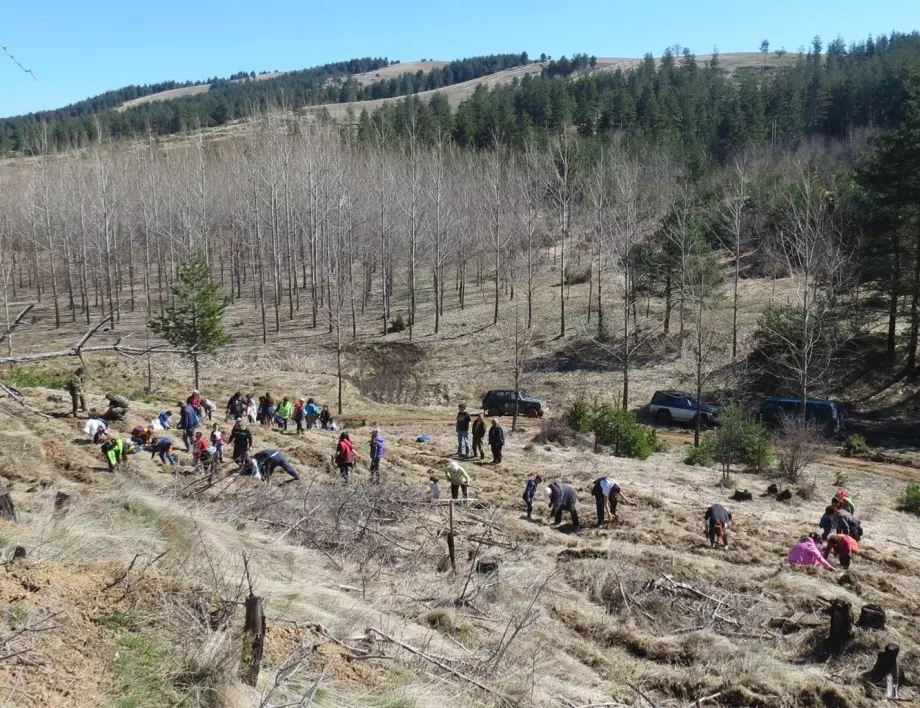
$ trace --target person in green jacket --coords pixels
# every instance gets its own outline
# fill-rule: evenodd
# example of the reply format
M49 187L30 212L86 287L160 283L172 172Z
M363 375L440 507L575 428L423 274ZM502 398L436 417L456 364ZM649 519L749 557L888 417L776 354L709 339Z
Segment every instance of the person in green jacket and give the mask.
M101 445L101 449L103 454L106 459L108 465L109 471L114 473L121 464L125 456L125 448L124 441L120 438L107 441Z
M277 408L277 414L281 421L282 432L286 432L293 412L293 405L288 397L284 397L282 401Z
M451 459L448 470L444 474L451 487L451 498L455 500L458 499L458 492L462 490L462 495L464 499L468 499L468 485L470 481L470 477L463 467Z
M72 404L73 417L77 417L78 409L86 412L83 377L85 376L85 371L82 367L77 369L68 381L66 388L70 395Z

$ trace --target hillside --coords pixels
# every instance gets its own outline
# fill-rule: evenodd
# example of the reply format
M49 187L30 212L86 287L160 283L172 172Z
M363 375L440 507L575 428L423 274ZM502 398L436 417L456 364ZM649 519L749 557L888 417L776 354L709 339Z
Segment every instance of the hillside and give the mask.
M6 609L2 636L35 627L7 642L12 658L0 663L0 695L11 704L63 706L116 700L141 705L283 706L308 696L319 706L544 706L601 704L679 706L707 697L712 706L876 706L879 692L857 679L885 643L896 640L909 682L919 672L920 555L903 547L920 545L916 521L892 508L906 480L920 478L912 468L843 458L829 448L814 469L814 497L783 503L758 495L775 478L739 472L734 483L755 492L753 502L733 504L716 470L682 465L687 430L663 430L672 448L643 462L593 454L584 438L532 442L542 428L550 429L572 395L609 387L612 373L581 370L530 374L527 388L550 399L550 420L527 421L510 437L502 466L470 463L473 500L454 509L457 573L446 562L447 509L425 502L425 484L432 471L441 476L455 443L452 426L456 401L475 403L483 389L507 382L508 353L490 325L490 303L479 301L445 316L439 336L362 336L349 352L345 423L361 455L352 487L343 489L328 461L336 436L323 430L296 436L254 427L256 446L283 449L304 475L300 483L274 478L271 486L230 476L213 485L186 462L175 477L141 453L123 471L111 476L54 389L22 387L25 403L53 416L45 420L6 396L0 399L0 471L20 513L17 523L0 522L3 551L22 545L28 557L9 565L0 585ZM230 350L206 364L201 390L220 404L235 390L315 396L320 403L334 400L335 370L328 334L282 339L268 350L246 340L244 327ZM571 481L579 490L584 525L594 517L589 485L599 474L614 474L635 504L621 509L618 523L572 536L548 525L540 502L535 524L522 519L520 497L525 479L534 474ZM811 530L831 494L843 478L856 497L867 535L849 573L791 569L782 561L792 541ZM247 592L242 555L246 553L254 592L265 597L268 633L260 682L251 689L235 678L243 644L240 603ZM889 614L887 631L859 631L844 657L824 650L827 604L834 599L881 604ZM187 393L188 363L164 354L154 356L155 394L132 403L128 420L113 427L123 434ZM405 404L384 403L365 383L375 348L396 359L411 347L420 351ZM103 391L136 391L145 385L145 361L89 354L88 406L103 406ZM38 351L73 343L84 327L46 328L51 313L44 304L18 333L18 351ZM736 514L730 551L711 551L701 532L702 511L718 500ZM380 424L387 444L380 487L368 485L365 444L373 424ZM638 401L674 381L672 364L644 368L636 380ZM762 308L762 283L744 284L746 328ZM57 359L30 369L66 376L72 362ZM477 574L476 562L484 556L500 565L497 576ZM533 358L552 356L560 344L541 337ZM118 334L138 331L143 319L125 314ZM542 284L539 310L552 312L553 290ZM250 321L249 307L241 304L229 314L230 323ZM67 509L53 510L57 491L72 495ZM586 296L584 285L572 289L573 304ZM457 358L458 341L476 360Z

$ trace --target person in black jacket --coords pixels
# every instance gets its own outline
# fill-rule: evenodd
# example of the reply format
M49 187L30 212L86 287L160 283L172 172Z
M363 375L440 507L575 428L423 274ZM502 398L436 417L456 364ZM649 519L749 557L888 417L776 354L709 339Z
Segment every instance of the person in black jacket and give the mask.
M483 441L486 436L486 428L483 415L479 413L473 423L472 429L473 441L473 446L472 455L475 459L477 452L480 459L484 459Z
M504 432L499 423L498 418L492 418L491 425L488 435L488 439L493 458L492 463L497 464L502 463L502 451L505 441Z
M246 426L242 418L237 418L233 427L228 437L228 443L233 446L232 455L232 459L239 464L242 464L248 456L252 448L253 444L252 434Z

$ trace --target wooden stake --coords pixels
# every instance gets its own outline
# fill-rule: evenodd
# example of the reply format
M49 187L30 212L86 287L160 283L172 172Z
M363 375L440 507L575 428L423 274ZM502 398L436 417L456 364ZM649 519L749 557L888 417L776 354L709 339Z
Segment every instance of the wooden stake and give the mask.
M447 542L450 562L453 573L456 573L455 548L454 539L454 523L453 518L454 500L452 499L449 506L449 531L447 537Z

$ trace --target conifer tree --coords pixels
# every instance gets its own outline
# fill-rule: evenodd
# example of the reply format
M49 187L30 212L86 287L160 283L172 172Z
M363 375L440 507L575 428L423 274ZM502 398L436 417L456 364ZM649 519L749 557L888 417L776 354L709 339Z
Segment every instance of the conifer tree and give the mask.
M172 295L162 314L151 317L150 329L173 345L186 350L194 365L195 389L199 388L199 357L216 353L230 338L222 326L223 313L232 299L219 293L219 284L213 281L204 256L198 252L193 252L179 265L177 281L172 288Z

